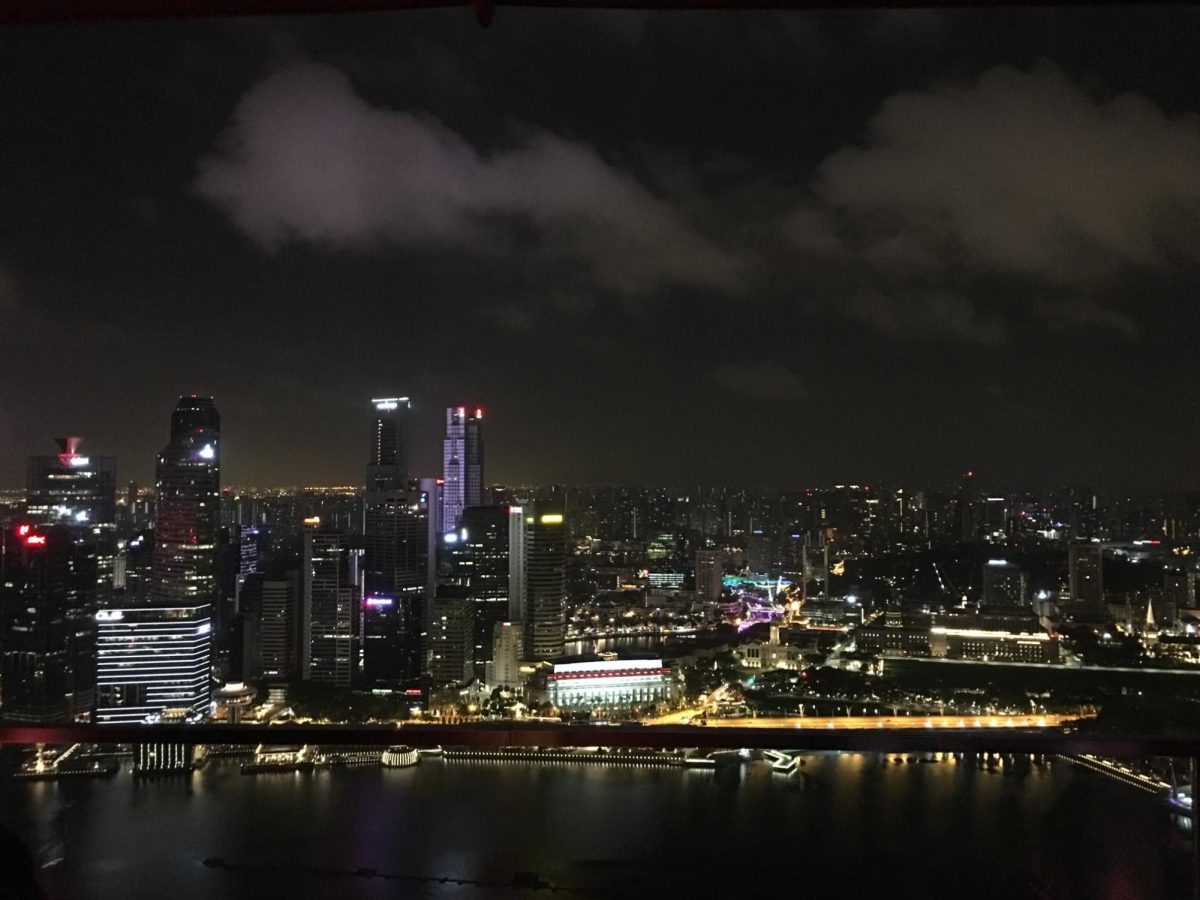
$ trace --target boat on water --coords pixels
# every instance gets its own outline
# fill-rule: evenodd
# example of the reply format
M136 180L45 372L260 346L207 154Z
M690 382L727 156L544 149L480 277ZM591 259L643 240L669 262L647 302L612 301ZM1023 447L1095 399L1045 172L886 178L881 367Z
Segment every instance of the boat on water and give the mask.
M420 753L415 749L406 745L392 745L382 754L381 761L383 767L398 768L416 765L420 760Z

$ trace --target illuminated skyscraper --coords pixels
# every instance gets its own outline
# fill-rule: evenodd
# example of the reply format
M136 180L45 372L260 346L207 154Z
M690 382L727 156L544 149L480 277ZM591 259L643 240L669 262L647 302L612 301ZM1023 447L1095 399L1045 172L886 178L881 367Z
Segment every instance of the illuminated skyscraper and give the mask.
M1069 587L1073 612L1076 617L1098 619L1107 615L1105 600L1103 578L1103 546L1098 543L1079 543L1070 545L1068 553Z
M443 534L440 568L443 582L468 587L474 608L475 635L473 653L477 674L483 677L485 664L492 658L493 629L496 624L509 619L510 563L509 507L499 506L487 507L469 507L464 510L458 531Z
M420 491L371 492L365 512L363 571L363 672L367 685L399 686L418 678L424 669L429 595L429 506L427 493Z
M1026 572L1021 567L1002 559L988 559L983 567L982 580L982 605L989 607L1021 607L1029 604Z
M299 676L298 620L300 591L296 572L292 572L285 578L272 580L262 579L259 589L261 595L258 605L258 650L257 671L272 687L285 685Z
M458 685L469 681L474 674L474 605L470 587L454 585L440 586L431 607L430 642L430 680L434 686Z
M358 551L352 550L348 535L340 530L319 528L319 520L305 528L303 555L303 598L301 606L301 634L307 637L306 646L301 647L302 679L343 687L351 687L356 664L354 620L358 611L361 594L358 578Z
M486 665L485 682L492 687L518 688L521 684L520 671L520 662L523 656L523 637L521 623L499 622L494 626L492 644L492 657Z
M95 557L94 577L96 584L93 599L102 604L107 603L115 587L115 562L117 554L115 486L116 458L108 456L86 456L79 452L83 439L79 437L56 438L61 453L54 455L40 455L29 457L27 471L26 522L37 525L65 524L76 530L73 539L91 547Z
M366 468L366 486L369 503L371 492L403 490L408 489L408 416L412 405L407 397L372 399L373 413L369 456Z
M83 439L78 437L57 438L61 453L54 455L42 455L29 457L27 475L27 517L32 524L49 524L57 522L89 526L114 525L116 517L115 492L116 459L108 456L87 456L78 452Z
M976 529L975 516L975 499L976 493L973 480L974 472L969 470L964 473L957 498L957 511L959 530L959 538L962 543L971 543L975 538Z
M212 625L210 604L181 604L169 606L130 606L98 610L95 615L97 628L96 719L99 723L135 723L158 717L199 717L208 713L211 696L211 655Z
M61 524L42 528L24 524L0 534L0 641L0 720L43 724L68 722L87 717L93 709L95 670L96 549L85 529Z
M211 398L194 396L181 397L172 417L170 443L159 453L156 472L156 504L155 549L152 574L151 597L155 604L163 607L209 604L216 608L218 583L217 546L219 533L220 489L219 415Z
M696 550L695 563L695 584L697 599L708 602L716 602L720 600L723 586L723 570L722 555L719 550L711 549Z
M154 547L148 599L127 593L124 604L97 611L97 720L101 722L132 722L158 715L206 715L210 700L213 616L218 596L219 474L220 418L211 397L182 396L171 418L170 441L157 456Z
M562 503L541 502L525 507L525 618L524 622L526 659L547 660L563 655L564 650L566 593L566 563L567 549L565 520Z
M482 505L483 483L483 445L481 431L483 409L458 406L446 408L446 428L443 446L443 481L442 510L440 527L443 532L455 531L458 527L464 508Z
M525 554L526 533L525 514L522 506L509 506L508 511L509 562L509 620L520 625L525 621L526 605Z

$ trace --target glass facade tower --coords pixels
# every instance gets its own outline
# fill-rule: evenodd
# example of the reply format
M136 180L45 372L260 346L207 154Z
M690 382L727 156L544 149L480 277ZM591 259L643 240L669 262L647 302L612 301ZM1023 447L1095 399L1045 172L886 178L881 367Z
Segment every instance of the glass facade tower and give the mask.
M446 408L446 429L443 444L443 490L440 528L444 532L455 531L459 526L463 510L467 507L483 505L483 446L481 429L483 414L482 408L459 407Z

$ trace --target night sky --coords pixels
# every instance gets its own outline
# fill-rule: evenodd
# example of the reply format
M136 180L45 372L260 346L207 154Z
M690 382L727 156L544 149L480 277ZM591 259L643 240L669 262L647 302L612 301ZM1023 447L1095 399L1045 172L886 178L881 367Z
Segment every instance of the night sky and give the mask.
M437 471L442 408L453 402L484 405L489 482L725 483L787 487L847 480L934 486L973 466L985 487L1057 484L1193 488L1200 447L1200 52L1200 8L661 14L501 10L486 31L468 9L362 16L0 28L0 486L20 486L27 454L54 452L54 436L84 434L86 451L118 455L119 477L149 481L178 393L212 393L223 415L223 480L232 484L358 483L366 459L369 397L402 393L415 400L414 475Z

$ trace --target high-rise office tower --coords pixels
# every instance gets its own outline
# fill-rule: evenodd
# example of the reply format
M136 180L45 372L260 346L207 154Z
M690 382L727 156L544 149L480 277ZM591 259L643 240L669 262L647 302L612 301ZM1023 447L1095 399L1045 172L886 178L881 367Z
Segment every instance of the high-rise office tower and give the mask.
M197 718L208 713L211 696L211 604L179 603L168 606L134 605L98 610L95 615L97 630L96 720L101 723L138 723L154 717L177 718Z
M261 581L258 615L258 670L271 687L283 686L299 677L298 618L301 592L297 573L291 572L288 577Z
M1174 605L1176 609L1192 609L1196 607L1197 593L1197 585L1200 580L1200 574L1192 570L1185 569L1181 570L1167 570L1164 574L1164 587L1166 595Z
M976 531L975 522L975 499L974 472L969 470L964 473L957 498L957 510L959 529L959 537L962 543L971 543L975 538Z
M126 540L119 540L114 561L112 585L113 589L112 604L128 604L148 601L152 582L154 546L152 529L134 534Z
M563 655L564 650L566 593L566 564L567 548L565 519L561 502L539 502L525 507L525 618L524 622L526 659L547 660Z
M1098 543L1078 543L1070 545L1068 553L1069 587L1073 609L1076 616L1096 618L1105 616L1107 612L1103 581L1103 546Z
M235 655L239 657L240 665L234 666L233 677L244 682L261 681L263 674L262 631L263 623L263 597L265 576L256 573L247 576L240 588L237 619L240 624L240 652Z
M247 576L259 573L261 564L261 551L262 533L258 527L250 526L236 526L238 546L238 562L236 575L237 585L241 584Z
M1020 567L1003 559L988 559L983 567L982 580L982 605L986 607L1020 607L1028 605L1027 573Z
M116 459L109 456L87 456L79 452L83 439L78 437L57 438L60 454L32 456L28 459L27 480L27 517L32 524L49 524L57 522L88 526L115 525L116 515L115 491Z
M483 677L485 664L491 659L494 625L509 618L510 569L509 508L500 506L476 507L464 509L458 531L443 534L441 569L443 582L469 587L474 607L475 632L474 643L474 657L477 675Z
M29 457L27 471L26 521L36 525L65 524L77 529L76 539L91 545L95 554L96 601L103 604L109 601L115 588L117 545L116 506L115 497L116 459L109 456L87 456L79 452L83 439L79 437L56 438L61 453L54 455L40 455Z
M487 663L485 679L488 685L494 687L517 688L521 685L520 670L520 663L523 656L523 631L521 623L499 622L494 626L492 644L492 659Z
M441 585L431 607L429 675L433 686L459 685L468 681L474 676L474 605L469 586Z
M0 644L0 720L41 724L67 722L87 717L93 710L95 673L96 549L84 529L61 524L42 528L24 524L0 534Z
M716 602L720 600L723 584L723 572L722 555L719 550L711 549L701 549L696 551L695 560L695 582L697 599L708 602Z
M746 537L746 563L750 572L764 574L769 573L772 567L773 547L771 539L760 530L755 530Z
M158 455L156 473L156 501L155 546L152 574L151 599L159 607L211 605L215 610L218 597L218 552L220 501L219 415L211 398L194 396L181 397L172 417L170 441Z
M362 591L357 615L361 622L363 673L365 683L381 686L397 686L419 677L424 667L429 592L433 583L429 568L430 551L436 536L431 533L429 518L437 509L431 510L425 493L411 489L408 476L408 419L411 403L407 397L373 399L374 415L363 508Z
M319 522L305 529L304 537L300 633L308 638L300 648L299 664L303 665L302 678L346 688L351 686L357 660L354 622L361 596L358 567L359 551L352 548L349 536L341 530L320 527Z
M157 457L154 550L147 593L127 592L121 604L97 611L97 722L137 722L153 716L202 716L208 712L211 692L213 614L218 602L218 543L220 532L220 417L211 397L181 396L171 418L170 440Z
M363 584L363 674L366 683L379 686L399 686L419 678L424 668L428 622L430 514L428 496L424 491L372 491L364 512Z
M366 486L369 502L371 493L376 491L408 490L408 419L411 403L407 397L393 397L372 399L373 413L369 456L366 468Z
M420 479L418 483L419 490L425 495L423 501L428 511L427 520L428 529L427 554L426 596L430 598L435 597L437 581L438 555L442 543L441 514L444 483L441 477L426 477Z
M444 533L458 529L464 507L483 505L483 446L481 430L483 409L477 408L459 407L446 408L446 426L443 447L443 481L442 510L440 527Z
M982 502L982 534L985 541L989 543L1003 544L1008 538L1009 524L1009 507L1008 498L1003 496L988 496Z
M526 610L525 547L526 541L526 528L524 507L519 506L508 506L509 563L509 620L522 626L522 634Z

